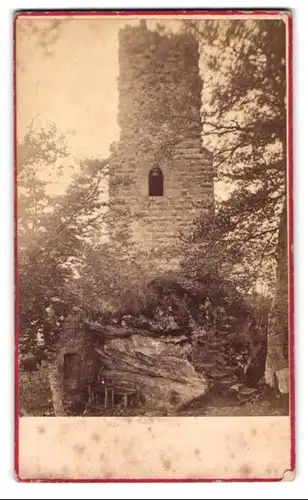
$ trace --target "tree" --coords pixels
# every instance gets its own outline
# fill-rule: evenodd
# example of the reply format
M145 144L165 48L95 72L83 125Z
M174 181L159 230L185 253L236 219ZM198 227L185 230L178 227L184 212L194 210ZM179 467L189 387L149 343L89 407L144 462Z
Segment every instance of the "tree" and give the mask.
M37 253L38 242L46 232L46 228L53 205L53 198L48 193L46 188L50 180L50 176L57 179L61 174L61 164L56 163L67 156L67 149L63 136L58 136L54 124L47 131L43 130L35 131L31 123L25 136L17 142L16 168L17 180L17 216L16 220L17 230L18 289L20 348L25 350L35 348L37 344L34 333L37 322L37 318L34 312L38 304L44 303L44 294L40 285L50 281L49 275L55 278L54 269L47 267L41 266L45 271L45 275L41 276L35 272L40 268L41 255ZM26 337L28 342L23 343Z
M18 265L18 281L19 343L22 366L27 369L34 369L40 359L47 359L49 363L50 386L53 394L54 407L57 414L63 414L61 379L55 365L55 349L61 330L60 317L65 317L74 304L90 311L102 303L102 299L108 294L108 286L116 283L120 260L125 254L124 250L117 258L118 247L112 252L107 244L102 243L102 233L110 226L116 226L117 213L113 210L111 218L108 209L108 198L106 194L109 160L88 159L81 161L78 172L74 174L64 193L56 195L49 192L53 182L48 175L49 169L53 175L58 171L59 177L56 182L63 182L59 160L67 155L64 138L56 134L55 126L48 131L36 131L31 128L23 140L18 143L17 162L17 195ZM41 332L43 341L38 342L38 332ZM53 297L59 297L59 302L52 302ZM100 280L107 289L102 291ZM91 304L88 297L96 298ZM94 267L95 258L98 265Z
M86 160L81 163L79 172L75 176L64 194L56 195L48 194L47 189L50 184L49 179L43 180L40 174L44 173L45 179L49 167L54 172L57 160L67 154L62 137L58 138L53 127L52 131L36 133L30 131L19 145L17 158L18 166L18 208L17 213L19 278L18 283L19 318L19 329L21 333L21 346L28 350L30 346L36 346L36 332L43 327L44 310L53 296L57 295L64 296L70 302L68 282L73 279L84 256L85 250L96 231L101 229L105 202L99 200L101 190L99 186L106 163L95 160ZM24 335L28 341L23 343Z
M273 357L277 357L277 340L281 347L286 342L285 313L283 321L277 317L277 311L287 310L287 283L282 268L287 262L287 240L283 235L286 230L286 187L287 157L286 134L286 29L284 20L215 20L186 23L183 28L193 32L200 42L201 52L201 66L204 77L204 107L202 113L206 142L213 151L216 171L216 182L230 193L218 202L214 221L200 220L196 236L198 257L214 255L217 248L224 250L225 255L221 261L231 265L230 273L235 281L240 274L240 283L247 291L258 281L275 287L275 300L271 317L271 325L275 325L275 342L270 341L273 336L273 328L269 328L269 344L267 370L276 372L275 366L271 366ZM287 361L280 348L278 367L286 366ZM276 356L270 355L275 344Z

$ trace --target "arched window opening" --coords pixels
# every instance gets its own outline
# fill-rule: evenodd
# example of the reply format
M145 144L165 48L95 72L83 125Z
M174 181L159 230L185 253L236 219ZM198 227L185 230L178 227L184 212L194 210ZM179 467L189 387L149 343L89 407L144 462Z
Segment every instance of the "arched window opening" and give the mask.
M163 196L164 192L164 181L163 174L160 168L159 167L156 167L152 168L149 174L149 196L153 197L156 196Z

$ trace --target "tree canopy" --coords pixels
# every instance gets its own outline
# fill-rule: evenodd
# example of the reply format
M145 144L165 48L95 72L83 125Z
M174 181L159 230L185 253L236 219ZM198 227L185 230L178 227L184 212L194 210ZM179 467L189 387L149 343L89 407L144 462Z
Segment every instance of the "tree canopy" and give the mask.
M279 223L286 193L286 47L285 24L283 20L209 20L185 23L183 29L194 33L200 44L200 66L204 82L202 118L204 129L205 143L213 153L215 169L217 199L215 221L200 220L198 238L200 251L196 254L200 263L203 254L214 253L224 245L225 260L227 265L233 264L233 279L239 279L247 291L257 280L262 280L273 289L277 251Z

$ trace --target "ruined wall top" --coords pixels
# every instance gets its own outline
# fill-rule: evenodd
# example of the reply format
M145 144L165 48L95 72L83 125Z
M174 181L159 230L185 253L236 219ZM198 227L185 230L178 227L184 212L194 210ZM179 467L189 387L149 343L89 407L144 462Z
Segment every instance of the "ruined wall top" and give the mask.
M145 20L141 20L139 26L125 26L119 33L119 106L118 121L120 129L120 141L135 141L137 150L146 154L156 148L155 139L162 144L162 136L170 141L182 137L201 136L201 121L200 117L202 82L199 73L199 57L198 44L193 36L181 32L169 34L147 28Z
M110 233L114 242L121 241L121 246L124 236L129 242L128 234L141 250L157 251L161 261L165 248L169 266L171 248L178 258L180 251L180 242L191 233L195 219L203 209L212 214L214 203L212 155L202 147L202 129L200 112L201 104L202 81L199 72L199 57L198 44L193 36L181 32L169 33L160 29L150 30L143 19L138 26L126 26L119 33L119 77L118 81L119 99L118 121L120 128L120 135L110 171L109 186L109 200L113 209ZM161 194L153 194L149 186L150 172L158 167L161 173Z

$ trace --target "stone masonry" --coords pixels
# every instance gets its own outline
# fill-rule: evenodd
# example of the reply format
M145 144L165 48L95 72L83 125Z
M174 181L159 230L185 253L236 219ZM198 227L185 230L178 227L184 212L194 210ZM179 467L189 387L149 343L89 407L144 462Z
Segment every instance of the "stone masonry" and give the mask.
M185 34L174 34L168 35L147 29L145 21L141 21L138 27L127 26L119 33L119 109L118 120L120 128L120 139L113 156L109 187L109 198L115 214L117 210L122 212L118 219L118 228L123 222L130 228L133 241L143 250L154 249L158 250L166 246L175 245L182 234L189 235L195 220L202 210L213 213L214 196L212 154L203 147L201 133L202 129L200 116L202 83L199 73L199 62L198 45L194 38ZM159 168L163 175L163 196L149 196L149 175L152 168Z

